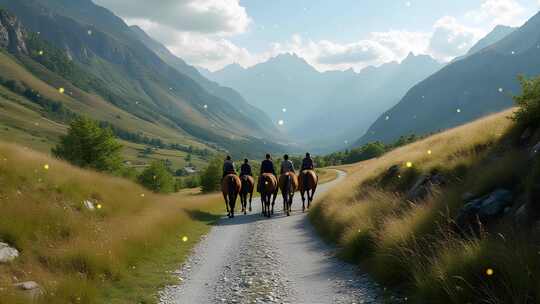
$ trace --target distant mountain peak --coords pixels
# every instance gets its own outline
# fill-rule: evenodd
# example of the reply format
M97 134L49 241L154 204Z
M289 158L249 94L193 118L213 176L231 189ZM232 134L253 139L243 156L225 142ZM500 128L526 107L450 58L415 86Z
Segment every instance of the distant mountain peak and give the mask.
M478 41L468 52L467 55L471 55L479 51L496 43L504 38L516 30L516 28L508 26L500 25L496 25L494 29L483 38Z

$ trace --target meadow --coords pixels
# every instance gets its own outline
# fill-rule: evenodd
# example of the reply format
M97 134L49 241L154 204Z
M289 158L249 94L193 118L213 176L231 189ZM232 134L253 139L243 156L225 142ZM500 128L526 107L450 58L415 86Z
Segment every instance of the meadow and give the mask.
M77 168L43 154L15 144L0 143L0 239L21 251L21 256L12 263L0 265L0 303L23 303L28 301L23 293L12 287L14 283L31 280L39 283L44 291L39 303L154 303L157 292L160 288L177 280L169 273L180 265L191 248L219 217L222 211L222 197L216 194L204 195L186 191L167 196L155 194L132 182L127 180ZM87 208L84 201L93 203L94 211Z
M402 292L402 297L413 303L538 303L539 299L540 265L538 258L539 244L537 234L516 224L514 213L527 199L526 191L531 165L526 147L516 147L515 140L520 134L511 118L514 108L427 138L392 151L379 158L341 167L350 174L345 181L319 200L309 214L311 220L323 237L339 246L341 257L360 266L385 286ZM510 189L515 195L513 205L504 217L492 225L483 227L477 236L456 229L456 216L467 201L500 188ZM407 193L421 175L435 173L445 176L445 185L435 188L428 196L420 200L407 199ZM399 175L392 180L385 180L389 167L400 165ZM533 144L540 139L537 133L531 137Z

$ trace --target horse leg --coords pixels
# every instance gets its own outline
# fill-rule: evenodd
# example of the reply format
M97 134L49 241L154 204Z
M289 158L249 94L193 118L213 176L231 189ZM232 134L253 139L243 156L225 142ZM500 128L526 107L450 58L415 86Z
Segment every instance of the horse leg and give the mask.
M230 200L231 217L232 218L234 218L235 206L237 198L237 195L235 194L231 194L229 201Z
M308 210L310 207L310 205L313 200L316 189L315 187L313 190L312 188L311 194L308 198Z
M252 212L252 202L253 190L248 194L250 194L249 199L249 212ZM246 198L247 200L247 196L246 194Z
M228 199L226 194L223 194L223 195L225 202L225 204L228 218L230 215L229 206Z
M302 203L302 212L305 212L305 191L303 190L301 191L300 191Z

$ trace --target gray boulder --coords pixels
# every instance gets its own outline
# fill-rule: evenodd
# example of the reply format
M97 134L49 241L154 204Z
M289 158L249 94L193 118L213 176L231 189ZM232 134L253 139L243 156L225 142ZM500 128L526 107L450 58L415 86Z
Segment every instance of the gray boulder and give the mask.
M23 282L15 284L13 286L24 292L28 297L32 299L36 299L37 298L43 294L43 290L39 284L33 281L25 281L27 282Z
M540 142L539 142L533 146L530 150L529 154L530 158L533 158L537 156L540 151Z
M407 192L407 200L414 201L423 199L427 196L432 193L434 186L441 186L446 184L446 179L442 174L438 173L431 173L433 174L420 176L411 189Z
M471 201L464 205L464 206L459 212L456 218L456 223L461 230L465 230L472 229L477 232L482 224L489 224L494 220L501 217L505 212L505 210L513 204L513 195L509 190L503 189L497 189L489 194Z
M18 257L19 255L19 251L5 243L1 242L0 243L0 263L7 263L12 261Z

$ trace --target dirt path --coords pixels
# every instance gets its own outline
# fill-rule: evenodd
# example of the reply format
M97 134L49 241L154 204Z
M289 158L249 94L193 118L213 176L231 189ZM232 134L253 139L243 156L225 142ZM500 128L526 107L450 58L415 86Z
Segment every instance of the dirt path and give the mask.
M182 280L180 285L167 287L161 293L161 303L313 303L381 303L378 287L364 274L357 272L356 267L340 261L334 256L334 249L321 241L316 235L305 214L301 213L301 200L297 193L293 206L293 213L290 217L282 216L282 201L280 196L276 202L277 212L272 219L263 218L260 214L261 205L258 199L253 201L254 210L251 214L238 216L233 219L223 218L200 243L186 263L177 273ZM346 174L340 171L338 178L334 181L320 186L318 190L319 195L341 181Z

